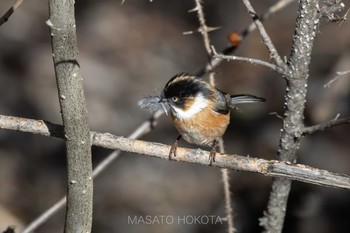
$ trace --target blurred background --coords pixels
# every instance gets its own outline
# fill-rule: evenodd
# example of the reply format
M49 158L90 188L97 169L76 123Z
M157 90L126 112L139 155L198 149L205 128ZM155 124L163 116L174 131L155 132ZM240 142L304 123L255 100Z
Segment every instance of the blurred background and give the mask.
M162 89L169 78L180 72L195 73L206 64L207 58L200 34L182 35L184 31L196 30L198 23L195 13L188 13L194 6L194 1L183 0L173 1L137 1L127 0L122 6L119 1L97 1L76 1L76 13L78 40L80 51L80 63L84 79L91 130L127 136L151 115L139 109L136 103L141 98ZM95 180L93 232L189 232L226 232L226 224L128 224L128 216L195 216L212 215L225 217L223 188L219 169L210 167L165 161L148 157L124 153L110 167ZM48 6L37 0L24 2L8 21L0 27L0 114L47 120L56 123L61 123L51 52L49 29L44 22L48 19ZM0 233L9 225L14 225L18 231L57 201L66 193L66 171L65 148L62 140L8 131L0 131ZM275 159L282 121L275 114L283 115L285 82L278 74L265 68L241 62L224 62L216 70L216 85L224 91L233 94L248 93L266 98L268 102L243 107L232 115L232 122L224 137L226 152L267 159ZM340 79L328 88L323 85L336 76L336 72L350 70L350 21L332 23L323 19L316 38L311 63L305 122L309 125L329 120L339 113L344 117L350 115L350 77ZM349 191L321 187L293 181L284 232L319 233L350 232L350 198ZM260 232L258 218L262 216L269 196L271 178L245 172L230 171L235 225L239 233ZM350 174L350 125L343 125L303 138L298 162L335 172ZM208 26L221 26L220 30L210 33L211 41L218 52L229 45L227 37L232 31L241 31L252 22L241 1L226 1L204 0L204 7ZM272 16L264 23L281 56L289 57L297 7L295 3ZM268 53L258 33L254 31L241 45L235 55L268 60ZM168 118L162 116L156 128L142 139L171 145L178 135ZM64 224L64 210L63 209L35 232L62 232ZM251 2L260 15L277 1L255 1ZM95 165L107 156L111 151L93 147L93 161ZM1 16L14 1L2 1L0 8ZM349 7L349 1L344 1L346 10L338 14L343 15ZM183 141L180 146L193 147Z

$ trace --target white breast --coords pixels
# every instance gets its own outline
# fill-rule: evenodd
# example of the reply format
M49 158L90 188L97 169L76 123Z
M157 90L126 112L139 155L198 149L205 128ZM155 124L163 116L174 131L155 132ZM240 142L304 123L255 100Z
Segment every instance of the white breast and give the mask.
M189 109L185 110L180 109L175 106L172 106L174 115L178 118L181 119L187 119L192 117L203 109L207 107L208 105L208 101L200 92L195 98L195 100L193 104Z

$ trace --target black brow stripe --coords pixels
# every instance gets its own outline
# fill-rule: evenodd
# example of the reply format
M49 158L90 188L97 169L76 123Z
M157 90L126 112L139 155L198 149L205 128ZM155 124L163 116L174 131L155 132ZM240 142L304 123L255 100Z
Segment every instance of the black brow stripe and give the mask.
M200 91L206 97L210 95L210 92L206 86L206 84L199 81L196 81L190 78L191 79L184 79L177 81L170 82L170 84L165 87L164 92L166 98L169 98L173 96L184 97L188 97L197 95Z

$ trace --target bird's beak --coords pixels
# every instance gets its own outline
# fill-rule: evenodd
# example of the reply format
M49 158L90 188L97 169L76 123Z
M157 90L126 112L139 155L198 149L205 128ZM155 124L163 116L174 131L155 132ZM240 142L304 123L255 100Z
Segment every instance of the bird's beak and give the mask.
M159 101L159 103L164 103L162 104L167 103L168 103L168 99L164 97L162 97Z
M169 105L169 102L167 98L163 97L158 101L160 103L163 109L167 116L168 115L167 106L166 108L165 104Z

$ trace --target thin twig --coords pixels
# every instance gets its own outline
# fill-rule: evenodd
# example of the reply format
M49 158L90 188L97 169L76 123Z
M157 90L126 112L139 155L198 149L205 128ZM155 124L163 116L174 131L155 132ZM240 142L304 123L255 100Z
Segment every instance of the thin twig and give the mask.
M13 6L9 8L10 9L6 12L5 13L0 19L0 26L6 22L7 22L9 18L14 12L24 1L25 0L17 0Z
M289 5L291 3L297 1L295 0L280 0L280 1L273 5L260 17L260 21L262 22L269 18L270 16ZM206 65L206 66L199 70L196 74L196 75L200 77L209 72L220 64L224 60L221 58L212 57L212 58ZM252 32L256 29L256 25L253 21L249 26L242 31L239 35L241 38L241 40L243 40ZM222 50L221 54L226 55L232 54L238 47L237 43L236 45L231 45Z
M26 227L21 233L30 233L37 229L40 226L45 222L52 216L55 214L66 205L66 196L65 196L62 198L39 216L33 221L28 225Z
M334 173L300 164L294 164L287 162L272 160L267 160L237 155L225 154L217 154L215 163L212 166L223 168L259 173L267 176L278 177L282 177L308 183L338 188L350 189L350 176L347 175ZM91 132L92 141L92 145L110 149L118 150L165 159L169 159L168 156L170 146L158 143L149 142L127 138L120 136L116 136L106 133ZM62 129L62 126L44 121L15 117L6 116L0 115L0 129L19 131L46 136L59 137L63 133L51 133L51 129ZM210 152L199 149L194 149L178 148L177 155L173 160L204 165L209 165L208 157Z
M264 43L268 49L270 54L270 57L273 59L277 66L284 70L284 73L289 73L289 68L286 64L281 58L272 42L271 38L270 38L256 12L251 4L249 0L242 0L258 29L262 38Z
M338 119L338 117L335 118L326 122L321 123L316 125L310 126L304 128L303 133L304 136L307 135L315 133L315 132L324 130L338 125L346 124L350 124L350 117L349 117Z
M350 70L346 71L340 72L337 72L337 76L336 76L329 81L324 85L324 88L329 88L333 83L341 78L348 77L350 77Z
M201 0L195 0L195 8L190 11L195 11L197 12L197 16L200 24L199 31L202 35L203 40L206 52L209 58L211 55L212 51L211 51L209 35L208 34L209 29L207 25L206 24L204 12Z
M197 16L199 20L200 27L200 31L202 35L203 43L206 50L209 62L210 67L209 76L209 83L213 86L215 86L215 75L213 71L213 68L210 63L212 59L213 50L211 48L209 35L209 31L205 21L204 11L202 5L201 0L195 0L196 5L195 9L197 12ZM222 178L224 189L225 205L226 215L227 221L228 233L234 233L235 231L233 220L233 216L232 203L230 194L229 171L226 169L221 169ZM221 137L219 148L220 153L225 153L223 142L223 140Z
M284 8L293 2L296 2L296 0L280 0L275 4L270 7L260 18L259 16L260 21L263 22L267 19L273 14ZM242 32L241 35L244 37L248 34L256 29L256 25L255 22L252 22L247 29Z
M229 233L233 233L237 231L236 230L234 226L233 216L234 218L233 212L232 205L230 181L230 172L228 169L224 168L219 170L221 170L221 172L222 180L224 188L225 202L226 220L227 219L228 228L227 232Z
M284 72L286 71L280 67L268 62L257 59L251 58L243 57L232 55L228 55L218 54L215 49L213 45L212 47L213 55L214 58L219 58L224 60L243 61L248 62L255 65L261 65L269 68L283 75L288 75L290 74Z

